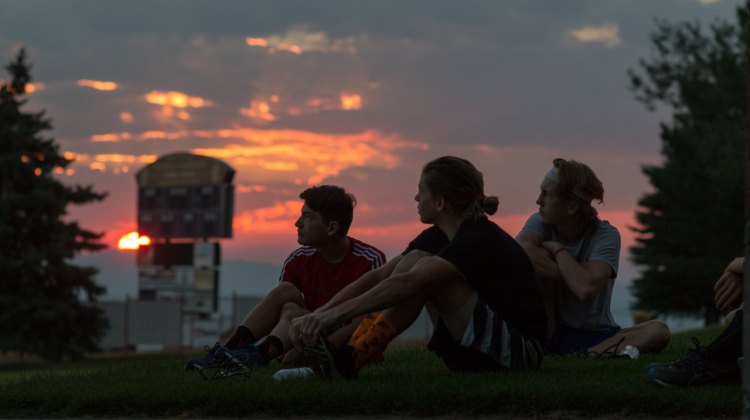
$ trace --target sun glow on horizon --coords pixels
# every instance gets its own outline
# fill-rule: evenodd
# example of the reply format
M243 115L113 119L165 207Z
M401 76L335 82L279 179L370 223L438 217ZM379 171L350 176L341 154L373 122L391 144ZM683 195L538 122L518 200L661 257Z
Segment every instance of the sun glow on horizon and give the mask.
M141 246L147 246L151 244L151 239L147 236L143 236L138 234L138 232L131 232L122 236L118 241L117 248L121 250L137 250Z

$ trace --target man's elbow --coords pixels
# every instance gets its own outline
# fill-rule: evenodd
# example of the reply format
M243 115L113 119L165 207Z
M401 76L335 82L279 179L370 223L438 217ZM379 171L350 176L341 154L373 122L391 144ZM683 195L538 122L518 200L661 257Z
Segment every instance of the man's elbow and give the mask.
M599 295L604 285L592 282L577 289L573 291L574 295L582 302L589 302Z

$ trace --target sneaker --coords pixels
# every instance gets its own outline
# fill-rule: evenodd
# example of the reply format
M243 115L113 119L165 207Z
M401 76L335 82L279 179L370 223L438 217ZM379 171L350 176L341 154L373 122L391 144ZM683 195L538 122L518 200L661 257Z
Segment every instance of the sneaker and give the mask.
M210 379L214 380L229 379L243 379L249 376L256 367L264 364L264 360L260 351L256 345L250 345L234 349L221 348L218 352L222 354L224 361Z
M573 356L581 358L606 359L631 359L636 360L639 356L639 351L636 347L628 345L620 350L619 347L625 339L623 336L619 341L600 352L588 350L584 350L572 353Z
M730 383L738 381L740 374L740 367L736 364L721 364L708 359L708 353L705 347L702 347L697 339L693 338L696 348L688 351L688 354L674 362L666 365L651 366L647 372L648 379L660 385L667 386L694 386L715 383Z
M343 346L339 348L334 348L325 338L321 337L320 342L317 346L304 348L303 355L306 366L313 370L316 376L328 379L354 379L356 375L353 358L351 352L351 348L347 346Z
M211 348L205 345L204 349L207 353L205 356L199 359L193 359L188 361L184 367L185 371L196 370L200 372L206 369L212 369L217 368L227 360L223 355L222 346L218 342Z
M275 381L280 381L302 379L306 379L313 378L317 377L314 370L309 367L302 367L298 368L294 368L282 369L278 371L272 376Z

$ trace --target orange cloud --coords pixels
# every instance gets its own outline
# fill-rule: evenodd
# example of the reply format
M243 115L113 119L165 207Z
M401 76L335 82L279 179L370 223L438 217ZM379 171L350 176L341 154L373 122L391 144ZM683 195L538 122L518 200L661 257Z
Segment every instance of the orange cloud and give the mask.
M245 41L248 46L253 47L262 47L264 48L268 46L268 42L266 39L260 38L247 37Z
M118 154L100 154L90 155L71 152L64 152L64 157L74 161L73 165L86 167L92 170L105 172L110 171L114 174L126 174L130 172L130 165L140 165L152 163L156 161L159 156L150 154L140 155ZM69 166L63 173L69 176L75 174L75 169ZM59 170L57 173L63 174Z
M582 43L600 43L609 48L616 47L622 43L619 33L618 25L613 23L606 23L600 26L586 26L569 32L570 36Z
M98 154L94 156L94 160L98 162L117 163L151 163L156 161L158 157L155 155L141 155L111 154Z
M252 100L249 108L240 108L239 113L257 121L262 122L270 122L276 120L276 117L270 112L271 110L269 104L266 102L258 100Z
M230 140L235 142L219 148L193 148L193 153L214 157L225 161L236 168L241 175L252 176L254 183L274 181L314 184L319 183L326 178L337 175L347 168L363 166L390 169L401 163L396 151L404 149L429 150L428 144L405 140L395 135L385 136L378 132L370 130L354 134L333 134L317 133L295 130L274 130L240 128L236 129L207 130L149 131L141 133L106 133L92 136L91 141L102 142L196 139L195 138Z
M317 32L311 32L306 27L300 26L289 30L286 34L269 36L265 38L255 37L248 37L244 40L249 47L258 48L265 48L269 54L273 54L279 51L287 52L296 55L300 55L304 53L315 52L349 53L353 54L357 52L354 38L350 37L346 38L330 39L326 33L321 31Z
M132 123L134 120L133 114L129 112L121 112L119 115L120 121L127 124Z
M195 96L190 96L184 93L175 91L151 91L144 96L147 102L155 105L168 106L178 108L200 108L213 106L213 102L203 98Z
M252 185L238 184L236 185L235 186L235 191L240 194L244 193L248 193L263 192L267 191L267 187L262 185L256 185L258 184Z
M124 132L119 133L110 133L94 135L89 138L93 142L119 142L123 140L129 140L131 137L130 133Z
M76 83L80 86L94 88L92 89L103 91L110 91L118 89L118 84L114 82L110 81L101 81L84 79L79 81Z
M340 98L341 104L341 110L357 110L361 109L361 96L357 94L341 94Z
M241 173L247 172L254 177L267 177L266 181L277 180L292 182L300 178L309 185L320 183L325 178L337 175L346 168L360 166L394 168L399 164L399 158L394 152L399 149L414 148L422 150L428 150L427 144L406 141L394 136L383 136L374 130L356 134L323 134L292 130L272 130L238 129L236 130L221 130L217 133L219 137L241 140L243 144L232 144L222 148L207 148L193 149L194 153L219 158L238 168L245 168ZM274 175L257 171L262 168L268 171L288 173L289 175Z
M233 228L236 233L288 233L294 230L294 224L299 216L302 203L298 200L285 201L274 205L275 206L262 208L250 211L244 211L234 216L233 224Z
M26 93L29 94L37 92L42 90L46 88L46 84L39 82L35 83L27 83L26 88Z

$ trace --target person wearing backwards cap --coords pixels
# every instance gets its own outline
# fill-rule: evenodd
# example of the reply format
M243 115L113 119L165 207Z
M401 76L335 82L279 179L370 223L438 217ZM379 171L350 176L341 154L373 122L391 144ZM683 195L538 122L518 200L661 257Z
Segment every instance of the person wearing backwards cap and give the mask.
M670 333L667 324L657 320L648 321L622 330L612 316L610 308L614 282L617 275L620 249L620 236L618 230L608 222L599 219L597 211L592 205L593 199L602 204L604 191L602 184L593 171L583 163L557 158L542 181L540 194L536 201L540 211L531 215L516 238L531 259L543 292L548 320L549 352L560 355L575 353L599 357L638 357L639 353L658 352L670 342Z

